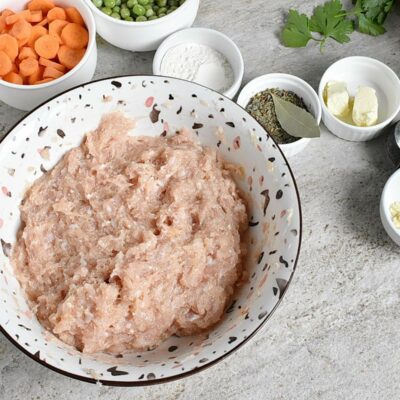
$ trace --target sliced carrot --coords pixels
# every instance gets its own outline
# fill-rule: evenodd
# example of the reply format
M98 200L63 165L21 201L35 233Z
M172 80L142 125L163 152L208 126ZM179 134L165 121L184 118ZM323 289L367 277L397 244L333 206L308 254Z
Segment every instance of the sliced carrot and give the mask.
M18 54L18 42L16 38L7 33L0 35L0 50L4 51L9 57L12 61L14 61Z
M11 15L14 15L15 13L15 12L9 9L6 9L2 11L1 15L5 17L7 17Z
M31 11L39 11L39 10L46 14L53 8L55 7L54 3L50 0L33 0L28 3L28 9Z
M12 71L12 64L11 60L7 54L3 51L0 51L0 76L2 76L6 75L10 72Z
M23 19L18 19L13 25L9 33L17 39L22 41L26 39L26 41L30 37L32 29L32 25L30 23Z
M0 34L5 33L7 28L7 23L6 25L5 19L8 17L0 16Z
M19 66L19 70L21 75L24 76L29 76L36 72L39 67L39 65L38 61L34 58L27 58L23 60L22 60Z
M49 22L56 20L66 20L67 18L66 12L63 8L59 7L55 7L49 11L47 15L47 18Z
M48 22L47 18L44 18L42 21L37 24L37 25L42 26L44 26L48 24Z
M5 20L7 25L11 25L15 23L20 19L30 20L29 19L31 15L31 14L30 10L24 10L22 11L17 13L9 16L7 16Z
M65 66L61 64L55 62L41 57L39 60L39 64L45 67L48 67L53 68L59 71L64 73L66 70Z
M58 19L51 22L50 21L49 28L49 34L59 38L59 43L62 44L61 35L61 33L63 29L68 23L67 21Z
M29 76L28 80L28 84L32 85L36 83L38 81L42 80L43 78L44 67L40 65L36 72Z
M70 7L65 9L68 21L78 24L82 26L85 26L85 23L81 15L77 9L73 7Z
M37 85L49 82L54 80L54 78L46 78L35 82L34 85Z
M43 18L43 14L41 10L37 10L39 11L31 11L30 13L30 17L26 20L31 23L36 23L41 22Z
M52 78L56 79L64 75L64 73L54 68L50 67L46 67L43 73L43 78Z
M70 23L62 29L61 38L64 44L69 47L73 49L81 49L87 46L89 38L88 32L85 28L78 24L74 23Z
M48 33L47 29L42 26L38 25L36 25L32 27L31 35L28 41L28 45L31 47L33 47L36 40L40 37L48 34Z
M14 72L9 72L9 73L4 76L3 75L3 80L8 81L6 82L22 85L23 83L23 78L18 74Z
M86 49L72 49L67 46L63 45L64 46L61 46L58 52L58 56L59 62L67 68L69 69L73 69L81 60L84 56L86 51Z
M41 57L49 59L53 59L56 56L59 49L59 44L58 39L50 35L46 35L39 37L35 42L34 47L37 54Z
M33 58L38 59L38 56L34 49L30 47L23 47L20 51L18 57L19 60L21 61L26 58Z

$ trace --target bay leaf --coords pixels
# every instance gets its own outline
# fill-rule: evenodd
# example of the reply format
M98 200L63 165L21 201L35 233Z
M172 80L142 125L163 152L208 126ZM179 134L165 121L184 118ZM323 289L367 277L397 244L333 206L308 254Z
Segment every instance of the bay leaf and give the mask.
M320 136L320 128L312 114L290 102L289 102L275 95L272 96L274 102L275 112L278 120L281 126L289 135L300 138L314 138Z

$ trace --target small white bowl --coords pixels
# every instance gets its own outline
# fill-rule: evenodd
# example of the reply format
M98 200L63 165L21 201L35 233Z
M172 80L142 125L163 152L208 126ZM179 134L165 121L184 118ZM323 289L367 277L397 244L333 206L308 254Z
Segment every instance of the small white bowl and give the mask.
M241 91L238 98L237 103L244 108L246 107L252 97L259 92L271 88L276 88L284 90L288 90L293 92L302 98L308 110L314 117L318 124L321 122L321 105L317 95L313 88L305 81L295 76L289 74L275 73L271 73L256 78L249 82ZM302 151L307 146L311 139L307 138L303 138L288 144L278 144L286 156L289 157L294 155Z
M387 126L394 120L400 110L400 81L396 74L385 64L375 59L367 57L355 56L341 59L330 66L323 75L319 87L319 96L323 113L322 118L327 128L335 135L343 139L351 141L368 141L378 136L383 130ZM346 82L350 95L354 95L360 85L375 88L378 99L378 124L370 127L359 127L348 124L340 120L331 114L327 108L323 96L324 89L327 83L333 80Z
M211 47L224 55L232 67L234 75L234 81L230 88L223 93L227 98L233 98L239 89L244 75L244 61L238 46L227 36L215 30L204 28L190 28L175 33L167 38L158 49L153 60L153 71L154 75L162 75L161 70L161 64L164 57L168 50L183 43L197 43Z
M9 105L15 108L27 111L36 107L40 104L58 94L83 83L91 80L95 72L97 61L96 30L95 21L89 8L80 0L57 0L56 4L63 7L76 7L84 20L89 33L89 41L85 55L77 66L61 77L53 81L39 85L19 85L0 80L0 100ZM1 9L8 8L14 11L20 11L25 8L28 0L1 0Z
M395 202L400 202L400 168L390 177L385 186L382 193L380 204L380 214L383 225L387 233L396 244L400 246L400 229L396 228L392 220L390 209L390 205Z
M115 46L125 50L142 52L155 50L165 38L174 32L191 26L196 18L199 6L199 0L187 0L173 12L159 19L141 22L133 22L116 19L105 14L93 4L91 0L85 0L86 4L90 7L94 15L98 32L103 39Z

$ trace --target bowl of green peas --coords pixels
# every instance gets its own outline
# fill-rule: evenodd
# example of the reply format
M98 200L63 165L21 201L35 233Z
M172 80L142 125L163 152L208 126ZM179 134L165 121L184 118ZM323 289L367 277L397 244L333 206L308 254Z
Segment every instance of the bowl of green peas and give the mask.
M199 0L84 0L92 10L96 21L97 31L102 38L114 46L127 50L134 51L148 51L155 50L165 38L174 32L191 26L196 18L199 6Z

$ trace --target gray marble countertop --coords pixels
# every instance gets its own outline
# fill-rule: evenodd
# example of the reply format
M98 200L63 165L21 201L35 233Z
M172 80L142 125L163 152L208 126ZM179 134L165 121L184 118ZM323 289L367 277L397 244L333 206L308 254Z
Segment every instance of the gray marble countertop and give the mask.
M312 141L305 151L290 159L300 190L304 217L304 238L298 269L288 292L274 316L250 342L229 358L208 370L180 381L146 388L114 388L91 385L61 376L32 361L0 335L0 400L89 399L253 399L358 399L400 399L400 250L386 235L379 219L379 201L382 189L393 169L385 154L384 137L365 143L352 143L341 140L324 130L321 139ZM259 75L270 72L295 73L317 89L322 72L335 60L348 55L372 56L384 62L400 75L400 4L387 22L388 33L378 39L354 33L348 45L330 43L322 56L317 46L311 45L306 49L288 49L281 46L277 37L288 7L298 7L305 12L311 11L314 3L297 0L266 1L260 0L238 0L224 1L202 0L196 25L217 29L231 37L242 50L246 69L244 83ZM99 61L95 78L121 74L151 73L152 52L140 54L121 51L99 39ZM0 138L23 116L22 112L0 103Z

